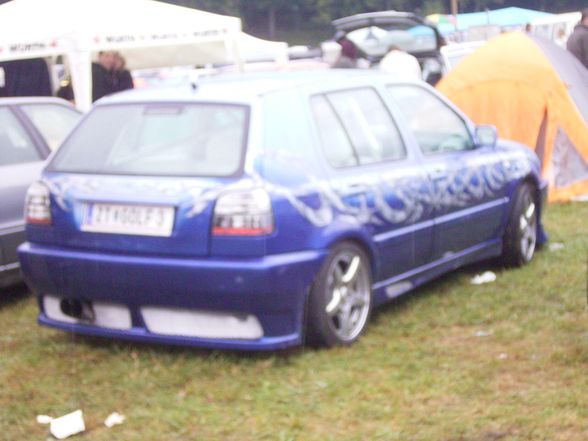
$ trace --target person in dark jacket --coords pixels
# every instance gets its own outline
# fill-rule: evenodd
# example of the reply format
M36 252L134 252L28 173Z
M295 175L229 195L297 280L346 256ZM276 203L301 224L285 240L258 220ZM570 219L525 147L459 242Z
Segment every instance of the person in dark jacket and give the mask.
M567 43L567 48L588 70L588 8L582 10L582 14L580 23L575 28L573 32L570 36Z
M92 100L93 102L115 91L112 85L112 75L111 73L114 67L116 53L112 51L101 51L98 56L98 63L92 63Z
M56 96L71 102L73 104L75 104L75 98L73 90L73 87L70 76L61 81L60 86L56 93Z
M114 92L117 92L133 88L134 87L131 73L126 68L126 60L117 52L115 52L113 67L111 74L112 87Z
M32 96L52 96L52 90L49 69L45 60L41 58L33 58L35 59L14 60L1 62L0 67L4 72L4 81L0 88L0 96L5 97Z

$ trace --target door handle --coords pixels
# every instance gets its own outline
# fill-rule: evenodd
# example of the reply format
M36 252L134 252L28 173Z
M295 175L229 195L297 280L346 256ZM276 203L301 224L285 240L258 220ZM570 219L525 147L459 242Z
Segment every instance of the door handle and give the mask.
M361 194L366 193L367 189L366 185L364 184L353 184L346 186L345 191L346 195L357 195Z
M431 179L436 180L442 179L446 177L447 173L447 169L445 167L441 166L436 166L438 167L433 167L428 170L428 173Z

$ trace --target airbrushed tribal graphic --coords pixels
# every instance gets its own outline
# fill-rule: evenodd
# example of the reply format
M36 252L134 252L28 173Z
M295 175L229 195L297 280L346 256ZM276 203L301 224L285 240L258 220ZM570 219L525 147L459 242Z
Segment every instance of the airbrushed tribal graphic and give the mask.
M61 175L54 178L42 180L50 190L58 206L66 211L71 211L68 201L68 197L72 197L71 190L75 191L75 198L82 199L96 193L97 190L103 190L107 187L115 188L119 191L123 189L134 195L138 191L161 196L175 196L182 194L189 196L192 207L187 217L192 217L203 212L210 202L218 196L219 192L216 187L204 186L200 183L189 179L172 180L168 179L164 182L147 178L140 179L136 178L128 179L113 177L103 177L76 175Z
M415 222L423 218L426 213L434 209L457 207L464 207L475 201L494 194L508 182L528 175L532 171L529 162L523 154L505 161L500 160L490 164L484 164L479 167L465 167L454 170L445 177L423 188L410 177L400 178L393 178L389 181L379 178L374 182L364 184L363 188L353 188L353 192L360 195L360 205L356 206L346 203L345 198L350 192L344 188L334 191L324 182L308 177L310 184L308 191L294 193L287 188L274 186L274 190L288 199L301 215L316 226L325 226L333 220L337 212L357 218L360 223L377 225ZM319 208L313 208L301 201L301 197L313 193L318 194L320 201ZM394 196L400 208L392 207L385 198L382 188L388 188ZM373 198L373 207L368 205L369 197Z
M128 179L113 177L101 177L77 175L63 175L44 180L56 202L63 210L70 211L69 197L81 199L107 187L123 189L134 195L138 191L147 192L152 196L186 195L190 200L191 208L187 216L192 217L199 215L223 192L260 187L264 187L273 194L284 198L310 223L319 227L328 225L339 214L355 217L361 224L381 225L386 224L400 224L418 221L434 209L464 207L474 201L493 194L511 180L524 177L532 171L525 154L519 154L508 159L475 167L459 167L441 179L424 186L409 177L400 178L379 176L361 187L332 189L327 181L318 179L312 175L305 174L306 183L294 189L265 180L256 172L252 173L252 177L228 186L204 186L197 180L185 179L159 181L155 179ZM352 205L345 201L351 192L357 195L358 204ZM385 196L383 188L392 194L395 200L395 206L390 205ZM310 205L302 200L310 195L318 198L318 204ZM283 160L289 160L288 165L292 165L291 158L279 158ZM70 194L75 189L75 195Z

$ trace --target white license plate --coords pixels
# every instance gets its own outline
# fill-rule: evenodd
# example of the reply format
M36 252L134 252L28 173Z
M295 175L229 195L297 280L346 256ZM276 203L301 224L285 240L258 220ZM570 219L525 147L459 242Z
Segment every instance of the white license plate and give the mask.
M171 206L128 205L93 203L84 204L84 214L81 227L82 231L117 234L121 234L168 237L172 234L175 210Z

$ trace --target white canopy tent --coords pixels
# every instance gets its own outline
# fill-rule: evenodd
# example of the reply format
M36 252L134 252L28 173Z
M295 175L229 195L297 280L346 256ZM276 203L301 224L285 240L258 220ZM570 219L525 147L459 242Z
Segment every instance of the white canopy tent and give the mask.
M0 7L0 61L63 55L67 57L77 106L86 111L91 105L91 62L99 51L118 50L125 58L129 69L212 63L242 63L240 52L240 40L253 55L261 45L251 44L252 38L241 33L241 19L167 4L151 0L13 0ZM262 53L274 50L278 53L287 51L284 43L275 43L271 50L265 41Z
M242 32L237 36L237 46L242 60L246 62L263 61L273 60L279 62L287 62L289 58L288 53L288 44L285 42L277 42L261 39Z

